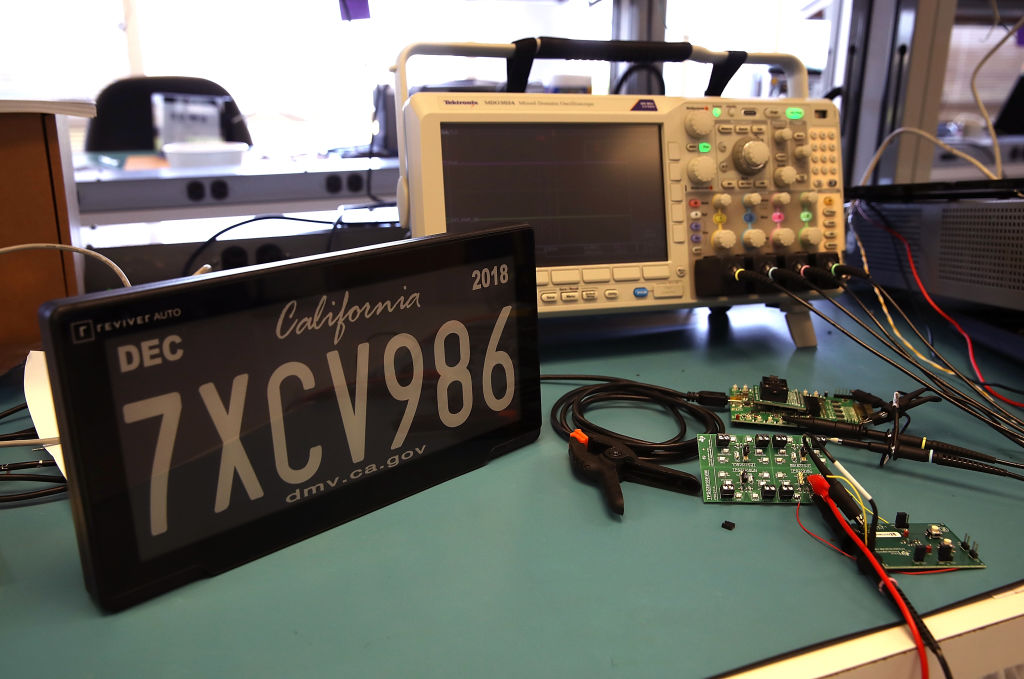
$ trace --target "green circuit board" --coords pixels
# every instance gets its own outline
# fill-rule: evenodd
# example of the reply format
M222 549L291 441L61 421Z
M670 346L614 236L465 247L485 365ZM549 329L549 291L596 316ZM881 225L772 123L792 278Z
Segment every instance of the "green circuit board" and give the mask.
M967 536L960 540L945 524L909 523L902 527L887 525L880 526L876 532L875 554L886 570L921 570L955 568L960 569L986 568L985 564L978 558L977 543L972 544Z
M764 377L758 385L733 385L729 392L730 419L733 424L744 424L758 426L797 428L797 425L784 421L783 415L809 416L820 419L855 424L860 423L872 411L869 407L856 401L848 394L830 394L826 392L790 389L786 380L774 376Z
M756 504L791 504L812 502L813 494L805 477L818 471L803 449L801 437L782 434L733 435L725 434L702 434L697 437L704 503Z

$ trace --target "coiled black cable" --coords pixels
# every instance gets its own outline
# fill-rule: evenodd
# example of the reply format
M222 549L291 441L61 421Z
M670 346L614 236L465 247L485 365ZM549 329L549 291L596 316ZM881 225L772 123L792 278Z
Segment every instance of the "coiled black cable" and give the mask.
M630 448L642 459L657 462L678 462L695 459L698 455L696 437L687 438L687 414L703 424L704 433L724 433L725 426L721 418L707 406L726 407L728 402L726 394L719 392L681 392L665 387L620 378L594 375L553 374L540 376L544 381L592 381L600 383L577 387L562 395L551 408L550 417L552 428L566 440L574 429L579 429L588 435L597 434L614 438ZM633 437L606 429L588 419L585 412L590 408L608 402L638 403L658 406L674 418L679 428L678 434L665 441L653 442Z

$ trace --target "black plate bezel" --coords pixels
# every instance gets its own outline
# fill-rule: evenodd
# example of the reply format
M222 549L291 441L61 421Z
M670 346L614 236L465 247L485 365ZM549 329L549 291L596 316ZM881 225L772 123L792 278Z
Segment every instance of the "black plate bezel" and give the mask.
M48 302L40 308L40 321L69 481L69 491L86 586L100 607L117 611L198 578L222 572L484 465L488 460L535 440L541 426L534 243L532 231L522 226L460 236L433 236L187 279L182 279ZM475 436L345 488L295 505L148 560L139 559L110 386L102 342L72 343L69 327L73 322L115 309L126 316L152 309L155 298L168 307L187 306L192 321L301 297L492 259L513 254L517 273L514 287L509 286L518 335L517 387L522 417L497 430ZM160 325L161 329L173 329L174 321Z

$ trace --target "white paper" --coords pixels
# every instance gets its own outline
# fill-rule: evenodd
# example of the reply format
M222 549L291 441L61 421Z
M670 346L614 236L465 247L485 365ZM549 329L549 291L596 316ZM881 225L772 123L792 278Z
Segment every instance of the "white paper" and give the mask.
M24 393L31 419L40 439L55 438L59 435L48 372L44 353L40 351L30 351L27 359L24 374ZM44 447L55 461L62 474L67 477L61 446L57 444Z

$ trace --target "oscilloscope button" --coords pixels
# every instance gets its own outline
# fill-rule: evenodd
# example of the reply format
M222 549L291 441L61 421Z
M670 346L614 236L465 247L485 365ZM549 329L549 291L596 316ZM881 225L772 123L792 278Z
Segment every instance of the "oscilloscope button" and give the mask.
M581 291L581 298L585 301L593 301L597 300L597 291L594 289L587 289Z
M553 292L545 292L540 294L540 298L543 303L547 303L549 304L557 302L558 298L557 293Z
M669 268L665 265L652 265L643 267L643 277L648 280L655 280L668 279L670 276Z
M630 267L615 267L613 270L613 279L620 282L631 281L636 281L641 279L641 271L639 266L632 266Z
M564 302L576 302L580 300L579 292L575 291L566 291L561 293L561 300Z
M684 224L672 224L672 236L673 242L680 243L685 241L686 235L686 230Z
M584 269L582 273L584 283L605 283L611 281L611 271L607 268L594 268L590 269Z
M670 298L679 298L683 297L684 292L682 284L661 284L654 287L652 292L654 297L659 299Z
M649 293L648 289L645 287L636 287L633 291L634 296L639 299L646 298Z
M552 285L568 285L580 283L580 274L579 270L572 269L574 270L558 270L550 272Z
M537 286L543 286L549 284L549 276L547 272L541 271L536 272L536 282Z

